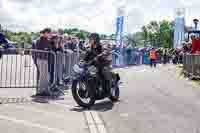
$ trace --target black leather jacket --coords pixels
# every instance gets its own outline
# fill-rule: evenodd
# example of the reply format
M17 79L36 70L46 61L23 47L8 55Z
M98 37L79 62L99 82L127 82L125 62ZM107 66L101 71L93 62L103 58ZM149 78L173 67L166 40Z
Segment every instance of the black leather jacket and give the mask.
M104 50L100 44L97 48L94 48L87 51L85 57L84 56L84 61L88 62L90 61L99 55L102 54L102 56L98 57L97 60L94 61L93 64L94 65L98 67L98 68L102 68L106 66L109 66L110 65L112 61L112 57L110 53L109 54L109 50L105 49Z
M92 48L88 50L87 50L86 54L84 58L84 61L88 62L95 58L96 57L100 54L102 53L102 46L100 45L99 44L97 48Z

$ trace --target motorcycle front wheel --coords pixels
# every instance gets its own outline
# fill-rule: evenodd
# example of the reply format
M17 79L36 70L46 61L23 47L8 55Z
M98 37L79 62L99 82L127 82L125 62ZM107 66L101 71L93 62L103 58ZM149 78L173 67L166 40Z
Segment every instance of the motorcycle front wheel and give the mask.
M95 104L95 89L93 87L92 82L81 81L75 80L72 83L72 95L74 99L78 105L85 108L89 108Z

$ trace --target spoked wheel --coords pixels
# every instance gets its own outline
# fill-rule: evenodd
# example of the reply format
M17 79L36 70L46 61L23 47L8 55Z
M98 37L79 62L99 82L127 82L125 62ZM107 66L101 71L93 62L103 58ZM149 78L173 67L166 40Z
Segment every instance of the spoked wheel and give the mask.
M117 102L119 99L120 92L119 87L119 83L117 81L113 81L110 93L111 93L110 98L111 101L113 102Z
M92 106L93 104L94 106L95 100L95 90L96 89L92 88L92 85L84 81L73 81L72 86L72 93L73 97L78 105L84 107L84 108L88 108Z

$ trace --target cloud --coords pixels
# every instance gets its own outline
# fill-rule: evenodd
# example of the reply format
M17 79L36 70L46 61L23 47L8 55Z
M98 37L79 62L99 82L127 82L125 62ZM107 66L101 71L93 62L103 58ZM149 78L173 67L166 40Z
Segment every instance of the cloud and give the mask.
M200 0L189 0L191 1L183 0L144 0L121 0L119 3L119 0L60 0L0 0L0 23L5 27L13 30L38 31L45 27L62 28L67 27L65 28L75 27L87 30L92 32L111 33L115 33L115 23L117 12L118 7L124 7L125 19L125 32L133 32L139 29L143 25L154 19L159 20L165 18L173 19L175 8L183 7L187 9L186 18L188 19L186 23L190 24L192 20L191 19L198 15L200 3Z

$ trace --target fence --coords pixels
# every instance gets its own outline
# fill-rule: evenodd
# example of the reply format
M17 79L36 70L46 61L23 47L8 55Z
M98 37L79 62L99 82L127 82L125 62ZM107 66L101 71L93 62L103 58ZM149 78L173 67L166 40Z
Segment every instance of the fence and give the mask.
M63 63L64 65L63 70L63 74L64 78L70 78L72 75L72 70L74 65L78 63L79 59L78 54L77 52L74 52L70 50L66 50L64 53L64 57L63 55L64 59Z
M184 55L183 58L183 67L184 73L185 75L190 77L191 78L200 78L200 55Z
M112 63L113 67L117 67L120 66L120 57L122 60L123 66L137 65L148 64L150 63L148 55L148 52L143 50L140 50L132 48L127 48L129 49L124 49L120 51L119 49L117 50L113 50L112 55ZM162 63L162 58L161 54L158 54L157 59L157 63Z
M73 52L70 50L65 50L64 53L58 52L56 53L52 51L43 51L31 49L0 49L0 53L3 55L0 60L0 88L42 88L46 88L46 86L53 86L60 83L64 79L69 79L72 75L72 69L74 65L79 61L77 52ZM112 53L112 64L114 68L120 65L119 59L122 58L125 66L130 65L136 65L145 63L143 53L138 51L128 49L129 51L124 50L123 57L118 52L114 51Z
M143 64L142 59L143 58L140 51L137 51L133 49L124 49L121 51L122 53L117 52L119 51L114 51L113 49L112 56L112 63L113 67L116 67L120 65L120 63L124 64L123 65L123 66L136 65ZM121 62L120 61L121 59Z
M62 78L71 77L72 67L78 61L77 54L77 53L66 51L63 53L56 52L58 53L56 53L52 51L45 51L29 49L0 49L0 54L1 52L2 57L0 57L0 88L36 88L38 94L38 88L43 88L47 90L48 91L52 91L48 89L46 89L52 87L59 83L64 79Z

